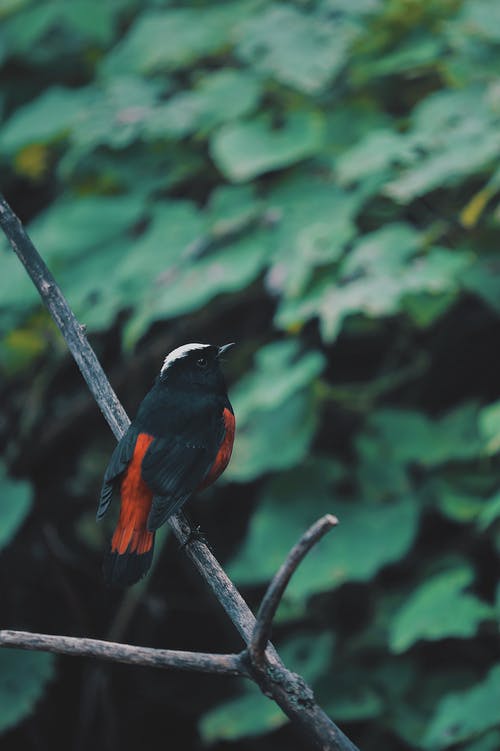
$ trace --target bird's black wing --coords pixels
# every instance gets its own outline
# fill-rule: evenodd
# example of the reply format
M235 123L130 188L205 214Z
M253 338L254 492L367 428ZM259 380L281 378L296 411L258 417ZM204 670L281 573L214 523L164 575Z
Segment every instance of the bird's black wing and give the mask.
M131 460L133 455L139 431L131 425L125 434L117 444L112 454L105 473L99 502L96 517L98 521L104 516L111 502L117 479L122 475Z
M147 524L149 530L153 531L163 524L169 516L176 512L195 490L199 487L211 468L224 437L225 429L221 414L215 421L211 421L203 432L199 432L195 439L190 435L184 434L168 437L155 438L148 449L142 462L141 471L142 477L154 494L152 505Z

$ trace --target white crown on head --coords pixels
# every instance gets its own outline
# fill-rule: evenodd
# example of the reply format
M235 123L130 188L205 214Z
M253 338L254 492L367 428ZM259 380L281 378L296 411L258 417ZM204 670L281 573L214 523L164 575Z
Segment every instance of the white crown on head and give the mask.
M190 343L181 346L175 349L166 356L160 374L163 374L176 360L181 359L189 355L189 353L195 350L199 350L209 348L210 344L194 343Z

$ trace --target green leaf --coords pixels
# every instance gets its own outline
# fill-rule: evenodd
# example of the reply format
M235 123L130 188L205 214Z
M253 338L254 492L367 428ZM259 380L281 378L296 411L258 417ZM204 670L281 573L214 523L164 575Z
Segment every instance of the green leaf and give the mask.
M414 148L413 144L400 134L388 129L382 129L369 132L359 141L355 145L343 152L335 162L335 170L341 183L349 184L364 178L369 175L380 173L398 164L405 163L412 159Z
M250 121L227 124L215 133L210 142L211 155L216 165L227 178L234 182L242 182L275 169L291 165L311 156L319 151L323 145L324 121L320 112L304 110L289 113L280 126L274 128L268 116L262 115Z
M338 188L332 181L303 175L285 180L267 196L267 203L271 212L279 216L279 221L272 231L272 240L274 247L274 262L267 276L267 284L271 291L287 298L300 298L307 289L316 268L338 262L344 253L346 245L356 236L355 217L364 200L364 194L360 191L345 191Z
M298 342L290 339L266 345L257 352L254 370L243 378L232 391L231 397L238 419L238 427L232 461L225 474L229 480L246 481L272 469L288 468L301 460L307 450L317 425L316 410L308 387L321 372L324 366L324 357L318 352L302 353ZM279 444L280 452L272 449ZM285 436L294 436L285 442Z
M320 318L322 336L327 341L333 341L339 334L345 321L349 316L362 314L369 318L377 318L397 314L413 301L409 309L420 323L430 323L428 316L421 318L421 312L414 302L424 294L436 298L440 295L439 305L433 308L433 315L441 314L459 291L459 278L472 259L471 254L435 247L422 254L421 246L423 239L410 225L394 223L360 238L350 253L345 257L336 275L337 284L332 284L329 279L321 280L308 289L300 301L284 301L277 313L277 323L287 329L316 315ZM445 292L446 307L440 304Z
M481 409L479 415L479 427L480 433L485 442L485 450L488 455L495 455L500 449L500 400Z
M500 8L498 4L495 0L469 0L464 3L458 16L455 22L459 29L469 35L477 36L491 40L496 42L500 42Z
M461 747L461 751L497 751L500 746L500 730L494 730L484 734L479 738Z
M0 461L0 493L2 500L0 507L0 550L8 544L17 532L27 516L32 506L32 490L31 486L28 482L11 479L7 475L5 465Z
M478 296L492 308L497 314L500 313L500 267L496 253L495 256L489 255L484 258L477 258L473 264L467 268L461 278L463 286Z
M105 79L94 87L94 95L91 101L75 122L71 132L71 149L65 158L65 165L77 161L90 151L101 146L108 146L113 149L123 149L147 132L151 120L160 107L158 100L161 94L165 93L169 81L163 81L161 89L157 81L149 81L134 75L119 75L110 79Z
M266 411L283 405L297 392L308 386L321 372L325 364L325 360L322 354L316 351L303 352L298 341L294 339L287 339L263 346L256 352L254 369L243 378L232 390L232 401L236 408L239 421L243 424L251 417L255 410Z
M351 723L362 720L372 720L382 714L384 707L384 703L380 691L367 684L366 674L362 671L351 665L348 670L339 670L337 665L332 675L325 674L315 687L315 693L320 706L336 721Z
M350 41L353 37L353 28L344 24L334 24L327 20L308 15L293 7L276 3L266 9L256 17L243 24L239 31L239 43L237 47L237 53L244 61L263 73L269 74L281 82L309 94L317 94L326 88L346 63Z
M23 11L8 20L5 30L5 41L10 55L30 59L41 62L56 56L59 46L57 42L60 38L71 39L72 47L89 42L105 45L111 41L114 30L116 16L119 9L119 3L103 3L98 0L74 0L70 3L60 0L51 0L51 3L31 4Z
M199 237L195 225L182 228L182 234L191 236L190 244L183 246L184 258L179 258L169 266L168 261L178 246L173 238L166 247L164 241L153 249L157 254L156 266L160 259L164 273L156 279L154 285L146 289L125 329L124 339L127 346L133 345L154 321L184 314L200 308L217 295L237 291L243 288L256 278L266 262L267 254L267 238L259 231L234 241L230 246L214 251L198 260L196 264L190 263L189 251L192 242ZM124 271L127 275L128 284L144 285L151 275L151 267L146 273L144 279L130 273L132 268L142 268L141 255L134 249ZM161 252L167 247L165 254Z
M481 622L493 616L493 608L474 596L462 591L473 582L473 570L466 565L437 574L423 583L413 592L393 619L390 630L389 643L391 650L397 653L403 652L419 640L436 640L449 637L466 638L475 635Z
M416 503L410 495L391 503L368 503L339 501L330 486L333 466L323 462L307 461L296 469L282 474L268 484L252 517L247 536L239 552L229 564L229 572L240 584L261 583L272 577L283 561L291 548L310 525L325 513L334 513L341 523L311 551L294 575L285 595L287 599L300 601L316 592L332 590L347 581L368 581L385 565L400 559L411 546L417 530L418 514Z
M228 68L223 69L201 79L194 90L180 93L174 96L165 104L156 108L148 118L145 127L145 133L150 138L166 137L179 138L197 132L205 134L220 124L248 115L256 108L260 94L260 84L257 77L249 73Z
M0 152L10 155L14 154L22 148L31 144L47 144L68 134L90 102L92 95L90 89L66 89L56 86L46 90L37 98L16 110L0 130Z
M188 66L200 58L216 53L231 43L234 30L253 9L257 7L255 0L236 0L230 3L214 3L207 7L169 8L162 10L147 10L139 16L125 37L111 52L105 60L103 66L105 73L112 75L130 72L151 73L174 70Z
M499 491L487 500L480 512L477 519L479 529L483 531L487 528L500 517L500 491Z
M428 97L416 109L413 115L413 128L407 137L412 145L425 155L385 186L384 192L396 201L407 203L416 197L436 188L455 184L465 177L481 171L494 162L500 151L500 137L498 133L498 115L493 111L484 88L471 86L463 91L444 91Z
M17 725L32 712L37 702L41 697L48 681L52 679L54 662L52 654L9 649L0 649L0 732L3 732Z
M365 434L359 439L358 446L361 452L365 452L365 442L373 443L376 448L376 457L391 457L391 461L406 464L414 462L426 467L433 467L451 461L465 460L475 458L480 450L481 446L477 425L478 408L472 404L465 404L437 420L431 420L421 413L407 410L384 409L376 411L367 421Z
M57 200L29 226L29 231L34 243L51 263L74 263L74 257L82 255L92 249L99 248L105 253L109 243L132 228L142 215L145 201L141 195L129 194L130 195L108 197L102 196L92 196Z
M495 665L489 672L483 680L467 690L457 693L449 694L442 699L437 708L423 740L423 746L431 751L447 748L451 745L468 739L472 739L484 731L497 726L499 721L498 711L500 692L500 665Z
M285 403L266 409L257 409L243 421L238 418L238 426L231 463L225 473L225 478L230 481L245 482L252 480L269 471L286 469L300 463L306 455L317 428L318 422L317 408L309 392L304 390L293 393ZM278 452L276 446L281 447Z
M241 696L235 699L221 703L202 717L199 724L199 731L205 743L213 743L217 741L233 741L239 738L258 735L273 731L284 725L288 720L286 716L275 702L265 696L256 687L252 690L248 690Z

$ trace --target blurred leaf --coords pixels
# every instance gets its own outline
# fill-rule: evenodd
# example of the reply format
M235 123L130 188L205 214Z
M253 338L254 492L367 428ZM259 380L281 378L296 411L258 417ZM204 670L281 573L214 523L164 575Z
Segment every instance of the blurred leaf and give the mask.
M263 346L256 352L254 369L242 379L232 391L232 400L242 424L251 417L255 410L263 411L283 405L295 393L308 386L321 372L325 364L324 357L318 351L302 352L298 341L294 339L287 339Z
M31 486L28 482L11 479L7 475L5 465L0 461L0 492L2 499L0 506L0 550L8 544L17 532L27 516L32 506L32 490ZM0 650L0 658L2 653Z
M473 459L481 448L477 422L478 411L475 405L465 404L438 420L431 420L421 413L402 410L382 409L369 416L365 432L358 444L361 451L365 452L365 441L374 442L379 457L391 458L391 461L404 464L415 462L427 467L432 467L449 461Z
M493 730L484 734L478 739L464 745L460 747L462 751L496 751L500 746L500 731Z
M477 519L479 529L483 531L499 518L500 518L500 491L485 501Z
M302 353L296 340L285 340L267 345L258 351L254 370L242 379L232 393L231 398L238 418L238 427L232 461L226 472L228 480L246 481L272 469L283 469L292 466L303 458L317 425L316 409L310 393L306 390L323 369L325 358L318 352ZM276 445L280 445L280 452L273 450ZM284 440L286 436L293 436L293 440Z
M418 252L422 239L412 228L404 224L395 223L361 238L340 266L335 285L325 279L309 289L300 301L284 302L278 312L277 323L287 328L298 322L313 316L319 316L323 338L327 341L333 341L338 335L347 316L361 313L370 318L397 314L413 300L413 306L407 308L419 322L429 324L433 318L421 318L421 310L414 304L423 294L433 296L449 294L444 307L441 303L433 312L433 316L441 314L458 292L460 276L472 259L467 252L453 252L440 248L433 248L423 255ZM423 298L424 307L427 301Z
M0 130L0 151L10 156L29 144L45 144L67 135L91 101L91 92L87 89L66 89L55 86L47 90L38 97L24 106L17 109Z
M481 409L479 413L479 430L481 435L485 442L485 450L488 455L495 455L500 449L500 400Z
M297 111L288 115L280 126L274 128L268 117L262 116L249 121L225 125L215 133L210 144L211 155L216 165L229 180L235 182L242 182L267 172L296 163L318 152L323 145L324 123L321 113L314 111Z
M241 585L261 583L272 577L292 547L311 524L326 513L333 513L339 518L340 525L310 552L294 575L285 598L302 600L313 593L333 589L346 581L369 581L382 566L399 559L411 546L417 529L418 515L415 500L410 495L396 502L384 504L338 501L329 486L327 465L309 461L298 468L282 474L268 484L252 517L247 536L242 547L229 566L230 575Z
M225 476L229 481L247 482L271 470L282 470L297 465L306 455L318 425L318 415L310 394L306 391L297 391L290 396L286 403L264 409L257 409L243 421L238 420L238 426L231 463L226 471ZM275 449L279 444L280 450Z
M485 302L498 314L500 311L500 267L496 255L483 258L477 258L473 264L465 270L461 280L464 287L480 297Z
M495 0L467 0L463 5L457 19L457 24L468 34L476 36L477 35L490 39L496 42L500 42L500 9Z
M103 65L105 72L109 75L132 72L150 73L173 70L190 65L199 58L213 54L231 42L235 27L255 8L259 6L258 0L236 0L230 3L213 3L209 7L167 8L163 10L147 10L139 16L125 37L106 58Z
M475 634L481 621L492 617L494 611L491 607L474 596L462 591L473 582L473 570L466 565L436 575L422 584L413 592L395 616L391 625L389 640L391 650L398 653L406 650L420 639L434 640L450 637L466 638Z
M379 173L400 163L404 163L412 159L414 146L403 136L396 132L385 129L368 132L362 139L349 149L343 152L334 165L340 181L344 184L349 184L374 173Z
M143 211L143 198L139 195L131 194L126 196L107 197L101 196L93 196L83 197L77 200L63 199L52 204L51 208L39 215L29 228L30 235L46 259L52 262L61 261L65 263L74 256L79 256L91 248L101 247L104 252L111 241L131 228L139 219Z
M136 306L135 312L125 328L124 339L127 346L132 346L154 321L187 313L200 308L218 294L236 291L247 285L257 277L265 262L267 253L266 238L259 233L255 233L234 242L228 247L216 250L201 259L195 264L189 263L189 253L185 254L185 262L180 258L180 263L169 266L167 259L176 249L175 242L169 243L168 255L162 256L162 264L164 271L155 281L154 285ZM182 228L192 236L191 243L197 236L196 225ZM142 262L134 250L131 263L142 267ZM136 281L142 286L145 280L137 276ZM130 274L130 267L127 263L127 274Z
M242 695L234 699L218 704L216 708L204 714L199 723L199 729L201 736L205 743L213 743L219 740L229 741L248 736L260 735L274 730L285 724L288 720L286 716L275 702L265 696L255 687L253 691L249 689Z
M116 2L102 3L98 0L74 0L70 3L60 0L52 0L48 3L37 4L30 3L23 13L18 14L9 19L5 31L6 44L11 55L18 57L21 55L39 60L42 56L41 52L51 46L46 43L52 37L53 44L55 35L60 34L70 38L74 44L78 41L92 42L103 45L109 43L114 32L115 18L120 5Z
M10 649L0 649L0 732L4 732L16 725L32 712L36 704L42 696L47 682L52 680L54 660L53 655L46 653L25 651Z
M349 723L364 720L373 720L382 714L384 705L380 693L371 686L366 684L366 675L352 667L349 671L334 670L332 675L325 675L319 682L316 688L316 694L321 707L336 721Z
M163 137L180 138L195 132L207 133L218 125L247 115L256 107L260 94L259 79L248 73L228 68L216 72L200 80L194 90L180 93L174 96L165 104L159 107L148 117L145 130L148 137Z
M334 24L284 4L276 3L271 5L256 17L243 24L238 33L239 41L237 52L241 58L261 72L269 74L281 82L306 93L320 93L341 69L347 59L349 44L353 35L353 29L339 23Z
M497 726L499 722L498 711L498 700L500 696L500 665L492 667L484 679L468 690L459 693L449 694L442 699L438 706L423 740L424 748L432 750L446 748L451 745L468 739L472 739L484 731Z
M273 230L272 241L275 248L274 260L267 277L268 288L275 294L288 298L299 298L307 289L316 268L337 262L343 255L346 245L356 235L355 216L364 200L363 191L341 191L331 180L303 177L286 180L267 196L268 205L279 217L279 221Z
M146 132L150 122L161 105L158 104L159 97L168 89L168 81L163 79L161 89L157 81L149 81L133 75L118 75L110 79L105 79L95 88L92 100L80 114L71 131L71 151L65 162L76 161L93 148L107 145L114 149L123 149Z

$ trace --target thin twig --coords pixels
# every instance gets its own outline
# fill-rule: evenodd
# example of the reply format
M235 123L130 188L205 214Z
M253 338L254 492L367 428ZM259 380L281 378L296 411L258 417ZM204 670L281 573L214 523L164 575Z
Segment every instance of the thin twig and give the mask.
M24 229L20 221L10 208L4 198L0 194L0 224L14 250L25 267L53 318L60 329L80 369L89 388L118 440L125 432L130 422L84 334L84 330L75 317L63 295ZM266 651L268 670L255 677L264 692L271 696L288 716L316 746L324 751L359 751L316 703L311 690L300 677L287 670L270 644ZM185 546L186 551L246 642L250 641L255 625L254 616L207 546L198 540ZM189 526L181 513L169 518L169 523L178 539L184 543L189 534Z
M248 646L248 651L253 664L257 667L263 667L265 659L265 650L270 638L272 622L287 585L302 560L311 549L330 529L338 524L338 519L331 514L327 514L315 522L302 536L288 554L286 559L272 580L264 596L257 614L255 625Z
M77 656L87 656L115 662L168 669L174 669L239 676L245 676L249 673L243 664L241 656L237 654L213 654L140 647L132 645L101 640L9 630L0 630L0 646L18 648Z

